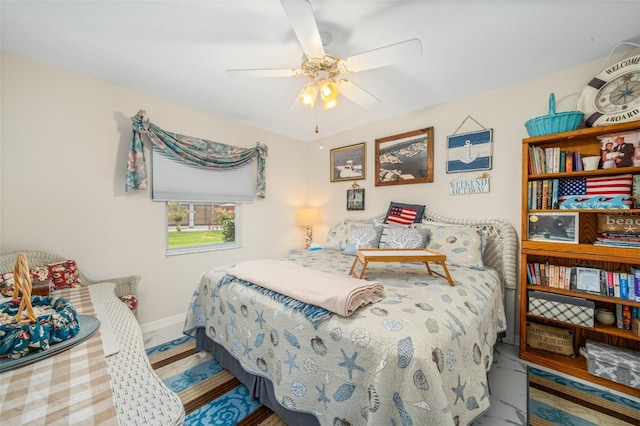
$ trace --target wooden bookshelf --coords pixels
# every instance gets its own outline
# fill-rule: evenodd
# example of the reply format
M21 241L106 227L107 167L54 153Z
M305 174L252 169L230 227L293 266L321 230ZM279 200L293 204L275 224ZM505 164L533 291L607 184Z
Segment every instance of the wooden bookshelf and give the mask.
M583 178L613 176L625 174L640 175L640 167L549 173L531 173L529 158L532 146L543 148L558 147L565 152L580 152L582 157L600 155L601 136L630 131L640 131L640 121L614 125L582 129L570 132L523 139L522 188L522 233L520 272L520 358L525 360L635 396L640 398L640 390L595 376L588 372L585 358L578 353L588 339L640 352L640 338L631 331L594 322L594 327L586 327L530 314L528 310L529 302L529 292L536 291L580 298L593 301L596 308L602 307L615 310L615 305L626 305L640 309L640 301L568 289L528 284L527 275L528 263L547 263L559 266L582 266L609 271L628 272L631 267L640 268L640 248L597 246L593 244L597 237L597 215L606 213L640 214L639 208L621 210L593 209L560 210L545 208L532 210L529 201L529 182L565 178ZM557 213L577 213L577 243L532 240L528 240L529 213ZM573 330L575 358L533 348L527 345L527 321Z

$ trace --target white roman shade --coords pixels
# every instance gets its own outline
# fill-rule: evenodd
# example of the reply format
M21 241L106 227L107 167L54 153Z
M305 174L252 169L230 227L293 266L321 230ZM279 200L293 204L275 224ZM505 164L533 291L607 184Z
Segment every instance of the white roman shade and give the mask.
M152 199L158 201L224 202L251 203L253 199L254 163L250 162L240 167L225 169L207 169L194 166L178 161L158 150L154 147L152 151Z

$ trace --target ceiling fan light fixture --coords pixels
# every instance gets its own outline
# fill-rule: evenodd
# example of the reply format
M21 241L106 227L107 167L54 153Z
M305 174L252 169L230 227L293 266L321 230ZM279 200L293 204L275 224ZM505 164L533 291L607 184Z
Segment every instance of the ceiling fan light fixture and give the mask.
M335 99L338 95L338 88L337 84L330 80L324 80L319 87L320 89L321 96L323 100L327 101Z
M312 83L308 83L303 89L301 93L300 98L301 102L306 106L313 109L316 100L318 91L316 86Z
M339 101L337 97L335 97L331 99L323 99L323 109L328 110L326 109L330 109L338 105Z

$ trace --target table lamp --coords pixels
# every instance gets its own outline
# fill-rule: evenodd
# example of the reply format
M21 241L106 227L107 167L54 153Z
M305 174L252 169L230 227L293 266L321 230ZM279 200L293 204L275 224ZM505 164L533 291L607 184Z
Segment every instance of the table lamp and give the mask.
M309 248L312 242L312 229L313 225L320 223L320 213L319 209L315 208L304 208L299 210L298 211L297 220L298 226L306 226L306 243L305 248Z

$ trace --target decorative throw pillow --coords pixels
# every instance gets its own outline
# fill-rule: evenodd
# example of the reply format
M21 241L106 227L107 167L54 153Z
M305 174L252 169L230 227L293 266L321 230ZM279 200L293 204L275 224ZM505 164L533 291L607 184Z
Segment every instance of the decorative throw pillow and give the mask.
M50 270L48 266L49 265L40 265L29 269L29 270L32 280L41 281L45 281L49 279L50 279Z
M378 248L381 232L382 234L382 227L378 226L352 226L349 232L346 246L344 252L346 254L355 255L357 249L366 248Z
M324 249L344 250L346 244L347 234L350 227L345 221L341 221L331 225L327 234L326 241L325 239Z
M137 308L138 300L136 296L134 295L126 295L124 296L119 296L119 298L129 309L135 313Z
M415 226L418 228L424 228L429 229L430 235L426 248L446 255L447 264L473 268L473 269L484 270L483 255L483 237L482 232L478 227L463 225L454 225L430 223L423 223Z
M0 292L3 296L8 297L12 297L14 289L14 283L13 272L6 272L1 274L0 275ZM50 279L50 273L48 265L41 265L29 269L30 276L32 280L32 284L34 282L46 281Z
M5 297L12 297L14 288L13 272L6 272L1 274L0 275L0 293Z
M429 230L425 228L390 227L388 230L388 234L384 245L379 246L385 248L404 248L408 249L415 248L424 248L429 234Z
M72 287L76 284L80 283L79 273L76 262L73 260L66 260L66 261L49 264L48 265L50 273L50 277L56 289Z
M391 202L385 219L385 223L394 223L405 226L409 226L413 223L420 223L424 214L425 206L423 205L406 204L394 202Z

